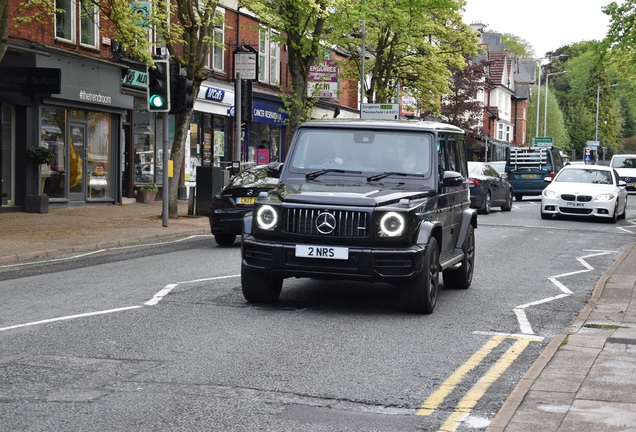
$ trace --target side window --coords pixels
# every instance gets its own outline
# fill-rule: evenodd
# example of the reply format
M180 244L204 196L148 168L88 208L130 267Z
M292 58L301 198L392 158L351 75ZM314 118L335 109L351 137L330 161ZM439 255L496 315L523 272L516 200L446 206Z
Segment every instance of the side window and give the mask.
M443 178L443 174L446 169L446 144L445 137L439 135L437 144L438 158L438 167L440 182Z

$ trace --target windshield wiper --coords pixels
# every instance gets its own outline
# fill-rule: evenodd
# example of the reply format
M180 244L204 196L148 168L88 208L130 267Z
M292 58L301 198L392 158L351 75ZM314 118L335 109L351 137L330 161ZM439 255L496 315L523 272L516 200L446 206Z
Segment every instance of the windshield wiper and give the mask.
M363 173L361 171L357 171L338 169L324 169L312 172L306 174L306 179L314 179L318 177L323 175L323 174L335 172L336 173L348 173L359 174Z
M367 177L367 182L376 181L385 178L391 175L404 176L415 175L402 172L384 172L379 174Z

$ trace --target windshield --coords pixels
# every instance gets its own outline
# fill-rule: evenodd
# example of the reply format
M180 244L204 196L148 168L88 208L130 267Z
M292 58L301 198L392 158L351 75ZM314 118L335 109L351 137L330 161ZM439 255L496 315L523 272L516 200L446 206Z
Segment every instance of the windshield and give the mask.
M612 167L615 168L636 168L636 157L623 157L615 156L613 160L612 161Z
M382 178L394 176L401 177L411 175L418 177L430 177L432 170L433 135L429 133L389 130L333 129L307 128L299 131L289 165L291 170L305 173L310 179L322 175L342 175L361 174L366 176L387 173Z
M563 169L554 180L556 182L584 183L595 184L613 184L611 171L591 169Z

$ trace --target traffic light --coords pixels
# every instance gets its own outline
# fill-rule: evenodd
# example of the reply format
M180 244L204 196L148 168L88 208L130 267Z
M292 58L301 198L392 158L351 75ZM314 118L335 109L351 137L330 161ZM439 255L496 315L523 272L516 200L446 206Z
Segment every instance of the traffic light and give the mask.
M153 112L169 112L171 103L170 80L170 74L168 60L155 60L155 68L148 68L147 71L148 80L147 89L147 99L148 111Z
M193 89L194 91L193 81L187 77L187 70L177 63L170 63L171 73L172 105L171 113L178 113L187 110L192 109L194 105L194 98Z

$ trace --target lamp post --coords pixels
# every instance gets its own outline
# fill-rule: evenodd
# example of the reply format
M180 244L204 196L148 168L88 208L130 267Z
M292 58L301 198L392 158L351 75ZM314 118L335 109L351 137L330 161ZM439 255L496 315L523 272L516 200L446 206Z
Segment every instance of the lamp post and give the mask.
M600 92L600 88L605 87L614 87L618 84L610 84L612 85L601 86L597 86L596 107L595 131L595 141L598 141L598 130L599 110Z
M549 77L555 75L563 74L569 72L566 70L564 71L552 73L548 73L546 76L546 96L545 100L544 119L544 127L543 136L547 136L547 116L548 108L549 86Z
M551 62L553 58L564 58L569 57L569 55L562 54L553 57L551 56L544 57L539 59L538 85L537 94L537 105L536 126L535 137L539 136L540 112L540 106L541 72L542 74L541 60L546 59Z

